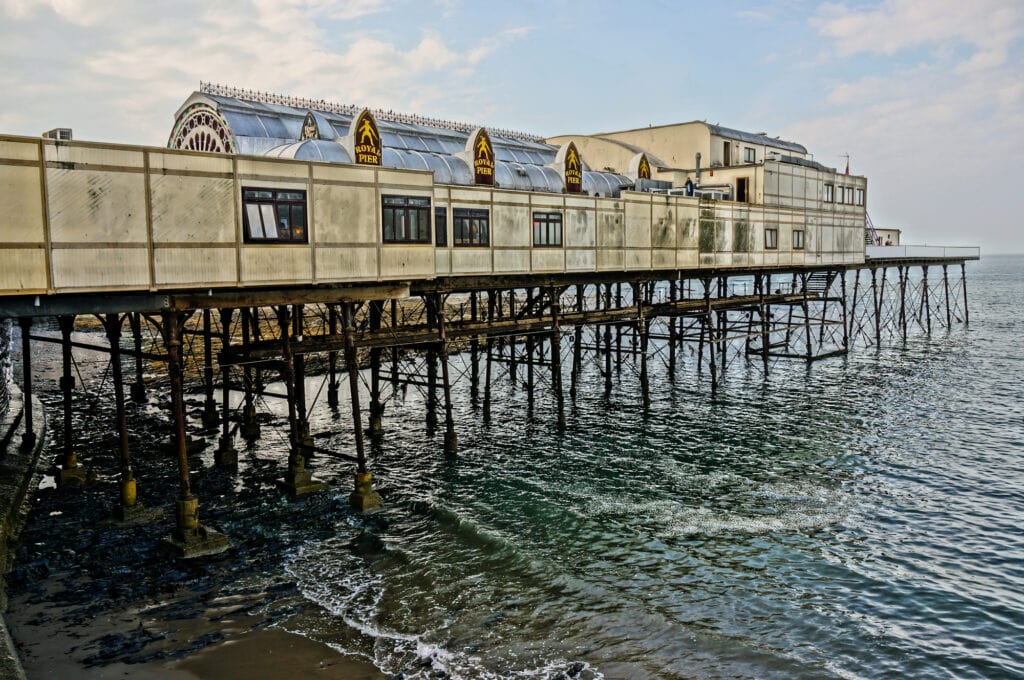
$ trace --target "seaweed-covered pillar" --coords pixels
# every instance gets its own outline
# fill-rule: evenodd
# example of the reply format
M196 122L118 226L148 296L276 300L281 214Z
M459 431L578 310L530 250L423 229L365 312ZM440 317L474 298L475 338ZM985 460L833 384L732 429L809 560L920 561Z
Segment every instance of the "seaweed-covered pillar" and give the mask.
M350 496L350 503L355 510L364 511L380 507L381 501L379 494L373 489L373 477L367 468L359 398L359 368L354 335L353 310L352 303L345 302L343 308L344 351L346 368L348 373L356 449L357 467L353 492Z
M179 557L190 558L222 552L230 546L226 536L202 525L199 521L198 498L192 493L187 452L186 429L184 400L181 325L186 316L174 311L164 311L162 333L167 352L167 360L170 377L171 401L174 442L179 465L179 495L176 503L175 526L171 536L163 540L164 546Z
M296 378L294 370L294 356L291 343L289 309L287 305L280 305L276 310L280 330L282 351L282 377L285 384L288 409L289 431L289 451L288 468L283 478L277 481L278 486L297 496L325 489L327 484L312 477L311 473L306 467L305 444L296 411Z
M31 317L19 317L19 323L21 331L23 371L23 395L24 431L22 436L21 445L23 449L30 449L36 444L36 435L34 429L32 393L32 371L30 337L32 322Z
M72 334L75 322L75 315L58 316L58 323L61 334L62 356L62 375L60 379L60 386L62 394L63 442L62 452L56 463L55 479L58 486L81 486L86 478L85 468L78 464L76 451L72 412L72 403L75 380L72 370ZM27 349L23 349L23 355L26 357L26 370L30 370L31 364ZM23 324L23 348L28 336L28 331ZM26 399L26 409L30 405Z
M369 423L368 428L371 434L375 436L381 435L383 430L382 425L383 406L380 398L381 394L380 374L382 353L381 347L373 346L370 351L370 390ZM380 331L382 325L383 307L383 301L371 301L369 309L370 330L375 334Z
M230 420L230 366L224 360L231 343L231 326L234 309L220 309L221 341L221 375L222 391L221 426L222 430L218 446L215 455L215 464L220 467L234 468L238 463L238 456L233 443Z
M296 425L297 441L301 444L304 452L313 446L313 441L311 436L307 410L307 402L305 386L306 378L304 354L293 352L294 390L294 395L296 410ZM293 336L295 341L301 343L304 339L304 306L296 303L293 307Z
M338 352L333 350L328 353L328 376L327 399L330 408L335 409L339 407L339 385L337 377L337 364ZM331 338L335 338L338 333L338 314L336 306L332 304L327 304L328 322L328 333Z

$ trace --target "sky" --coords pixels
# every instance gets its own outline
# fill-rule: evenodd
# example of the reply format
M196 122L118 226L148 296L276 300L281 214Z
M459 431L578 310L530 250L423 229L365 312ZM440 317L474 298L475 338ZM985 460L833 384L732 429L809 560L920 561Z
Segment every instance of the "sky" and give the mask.
M945 0L694 2L680 0L472 2L465 0L185 0L144 2L113 0L0 0L0 134L36 135L54 127L72 127L76 139L165 146L177 109L203 80L257 90L393 110L554 136L699 120L800 142L823 164L843 169L849 154L851 172L868 176L868 210L876 225L903 228L905 242L981 246L983 254L1024 252L1024 229L1014 202L1024 183L1024 0Z

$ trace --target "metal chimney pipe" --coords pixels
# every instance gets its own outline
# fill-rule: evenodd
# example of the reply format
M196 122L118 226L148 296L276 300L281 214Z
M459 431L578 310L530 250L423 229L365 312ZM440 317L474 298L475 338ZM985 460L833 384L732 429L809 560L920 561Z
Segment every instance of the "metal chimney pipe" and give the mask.
M702 156L700 152L696 152L696 177L698 184L701 176L701 160Z

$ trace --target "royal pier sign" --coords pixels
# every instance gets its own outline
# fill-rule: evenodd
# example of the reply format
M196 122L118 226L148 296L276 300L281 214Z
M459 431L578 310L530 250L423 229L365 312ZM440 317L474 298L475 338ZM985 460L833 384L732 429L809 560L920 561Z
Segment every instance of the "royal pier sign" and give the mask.
M365 165L381 166L382 162L382 143L379 131L374 117L368 109L364 109L353 121L348 136L349 147L352 151L352 157L355 163Z
M486 129L480 127L474 135L469 136L473 146L470 151L473 162L474 176L474 181L476 185L494 186L495 161L492 143Z

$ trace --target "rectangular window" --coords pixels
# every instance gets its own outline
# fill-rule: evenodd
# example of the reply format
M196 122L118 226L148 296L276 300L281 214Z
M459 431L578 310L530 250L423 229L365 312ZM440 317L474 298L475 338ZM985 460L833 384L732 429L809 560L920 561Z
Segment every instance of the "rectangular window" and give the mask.
M438 206L435 210L435 245L441 247L447 247L447 208Z
M562 212L533 212L533 245L536 247L560 247L563 245L562 236Z
M860 206L864 206L864 189L858 187L855 191L855 205Z
M382 195L383 243L430 243L430 213L431 201L428 197Z
M242 188L243 208L244 242L249 243L308 243L306 216L306 192L302 190L281 190L258 188Z
M755 153L755 149L750 147L744 147L744 163L754 163L756 158Z
M738 202L744 203L749 201L748 190L749 182L749 178L741 177L737 179L737 183L736 187L737 191L736 200Z
M476 247L489 247L489 211L484 209L453 208L453 242L455 246Z
M793 250L804 250L804 230L793 230Z
M823 201L827 203L834 203L834 184L824 184L823 189Z
M765 228L765 249L773 250L778 248L778 228Z

